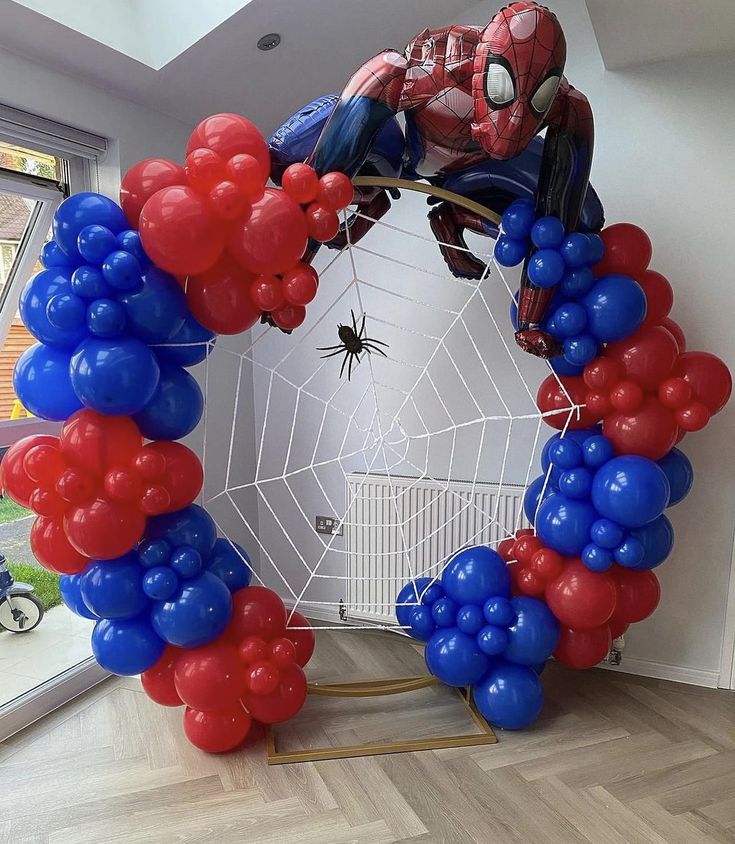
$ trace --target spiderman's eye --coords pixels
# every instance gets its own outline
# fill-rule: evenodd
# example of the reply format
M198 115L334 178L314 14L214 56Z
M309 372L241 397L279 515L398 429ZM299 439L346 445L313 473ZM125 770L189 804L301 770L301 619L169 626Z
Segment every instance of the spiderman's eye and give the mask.
M547 78L538 88L531 99L530 103L532 108L539 114L544 114L548 109L551 104L560 84L560 76L556 75L552 75Z
M508 69L503 64L493 63L488 66L486 76L486 94L488 99L493 105L500 106L504 105L512 101L515 95L513 79Z

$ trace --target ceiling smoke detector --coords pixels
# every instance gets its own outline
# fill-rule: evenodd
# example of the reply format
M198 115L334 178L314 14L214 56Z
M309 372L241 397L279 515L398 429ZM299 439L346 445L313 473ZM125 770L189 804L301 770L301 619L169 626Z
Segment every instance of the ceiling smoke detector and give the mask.
M269 51L275 49L281 42L281 36L277 33L271 33L261 37L258 41L257 44L258 49L262 51Z

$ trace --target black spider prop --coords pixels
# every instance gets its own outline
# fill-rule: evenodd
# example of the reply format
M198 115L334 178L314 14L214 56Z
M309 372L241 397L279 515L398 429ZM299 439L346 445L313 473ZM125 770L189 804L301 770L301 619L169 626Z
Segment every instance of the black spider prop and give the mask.
M321 357L328 358L344 352L345 356L338 376L342 377L346 365L348 365L348 380L350 380L352 367L354 360L360 361L360 355L364 350L369 356L372 352L376 352L387 358L385 353L379 346L389 347L387 343L369 338L365 336L365 327L366 315L363 314L359 331L356 323L355 312L351 310L352 326L340 324L337 326L340 343L334 346L317 348L317 350L329 352Z

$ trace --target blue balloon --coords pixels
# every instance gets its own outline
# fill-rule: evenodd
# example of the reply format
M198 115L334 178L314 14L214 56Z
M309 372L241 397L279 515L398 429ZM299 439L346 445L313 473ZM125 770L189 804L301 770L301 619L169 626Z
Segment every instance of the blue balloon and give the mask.
M601 237L598 234L590 233L587 236L589 243L590 252L589 255L589 261L590 265L594 265L601 261L605 253L605 246Z
M422 641L428 641L436 629L436 625L433 619L431 607L422 605L410 608L409 621L409 628L407 632L413 637Z
M535 213L532 205L524 202L514 201L502 215L502 223L503 231L511 238L523 239L529 237L535 220Z
M548 470L550 463L550 453L553 444L563 439L572 440L581 446L589 437L600 434L597 428L589 428L588 429L568 430L562 436L562 432L555 434L547 440L542 449L541 456L541 466L544 473Z
M409 582L402 587L396 598L396 616L401 627L410 627L410 613L412 608L421 603L422 595L432 582L432 578L426 577L421 577Z
M142 582L142 588L146 595L151 599L157 601L166 601L173 597L179 588L180 584L180 580L174 570L168 566L157 566L146 569Z
M560 493L542 501L536 515L535 527L538 535L545 545L566 556L578 556L589 541L590 528L599 515L588 501L571 499Z
M575 269L569 270L564 274L559 284L559 292L573 301L579 299L592 289L595 283L595 277L592 271L588 266ZM585 315L585 325L586 323L586 313Z
M62 600L65 606L77 615L90 620L96 620L98 617L88 608L83 599L80 589L80 585L81 575L62 575L59 580L59 588Z
M558 217L550 216L545 216L536 220L531 230L531 238L535 246L539 249L558 249L564 240L565 230L561 221Z
M165 344L156 346L156 350L159 360L177 364L184 367L191 367L203 361L210 353L213 347L215 334L199 324L191 314L187 313L180 329L167 340Z
M582 561L586 567L592 571L599 572L603 572L610 569L614 561L613 553L608 549L603 548L593 543L589 543L583 550L581 556Z
M559 355L548 360L551 367L557 374L565 376L573 376L582 375L584 370L584 366L569 363L563 355Z
M587 469L583 467L568 469L562 472L558 480L558 487L560 492L570 498L577 499L585 499L589 497L592 484L592 473Z
M46 315L51 326L65 332L79 331L85 325L86 309L84 301L73 292L58 294L49 299L46 309Z
M563 354L566 361L576 366L584 366L591 361L597 356L599 350L597 341L589 334L581 334L567 338L563 344Z
M629 336L641 325L646 313L646 297L640 285L631 278L621 275L607 275L598 280L594 287L584 297L582 302L587 312L589 333L602 342L613 342Z
M122 209L110 199L100 194L83 192L73 194L63 201L54 214L53 225L53 237L63 252L77 263L83 263L83 259L78 249L78 236L85 227L95 224L107 227L115 234L129 227Z
M181 546L173 551L169 561L169 565L180 578L189 579L196 576L202 571L203 565L202 556L196 549L186 546Z
M212 552L206 564L207 569L222 580L231 592L235 592L250 585L252 574L251 561L246 551L238 544L224 538L218 538L215 542Z
M174 364L160 362L160 375L156 389L144 407L132 416L144 436L152 440L177 440L192 432L201 419L204 407L204 400L202 392L196 380L184 369Z
M141 564L146 568L151 568L163 566L167 566L172 550L171 546L165 539L158 539L154 540L144 540L138 547L137 554Z
M591 263L590 258L592 250L589 239L586 234L579 232L573 232L567 236L559 246L559 250L566 265L574 269L583 267Z
M558 643L560 632L559 624L545 603L532 597L520 596L512 598L511 603L516 616L514 623L508 629L508 644L503 657L510 662L531 666L547 659L556 647Z
M488 722L503 729L522 729L537 719L543 707L543 690L537 674L532 668L498 660L492 666L485 677L473 686L473 698L479 711Z
M160 659L166 644L156 633L147 619L143 615L134 618L124 619L102 619L95 624L91 639L92 651L97 661L103 668L112 673L125 676L134 676L152 667Z
M189 546L197 550L204 559L208 558L214 547L216 539L216 527L210 515L200 505L192 504L180 510L153 517L147 523L146 540L164 540L174 548Z
M623 530L617 523L607 519L602 518L595 521L591 527L590 536L593 542L602 548L609 550L615 549L623 540L624 536Z
M74 270L71 276L71 286L74 293L82 298L89 300L94 300L100 298L111 298L114 294L114 290L105 280L101 272L98 268L87 265L83 265Z
M78 397L84 405L100 413L111 415L132 415L141 410L153 398L159 379L159 367L155 356L146 345L134 338L126 336L112 339L89 337L80 344L71 359L71 382Z
M425 649L426 664L430 672L442 682L450 686L463 687L475 683L482 678L488 668L488 658L481 650L474 636L469 636L454 628L439 628L430 638Z
M102 265L102 273L105 280L112 288L121 291L131 291L139 289L143 282L142 276L143 270L136 257L130 253L122 250L116 250L108 255Z
M137 290L124 293L118 298L126 312L131 333L147 344L167 342L182 328L188 310L184 293L175 279L157 268L151 267L144 276L144 284Z
M488 599L483 606L483 615L488 624L499 627L507 627L516 621L516 612L511 600L505 597L496 596Z
M432 618L438 627L451 627L456 626L456 616L459 609L457 603L450 598L446 597L441 597L431 605Z
M498 237L494 249L494 255L496 262L502 266L511 267L518 265L524 260L528 252L528 245L525 240L512 238L504 234Z
M124 332L126 325L126 317L124 308L115 299L99 298L89 304L86 314L86 321L89 332L99 337L108 338L119 336Z
M432 582L430 586L424 591L421 600L421 604L427 606L431 605L444 596L444 591L440 583Z
M559 252L553 249L541 249L532 256L528 263L528 277L535 284L543 288L548 288L560 283L566 268L563 260Z
M509 597L511 590L511 578L505 563L497 552L485 546L478 545L459 551L448 563L442 575L442 585L447 595L461 606L472 603L482 605L491 596Z
M582 449L580 443L573 438L569 437L562 437L550 443L547 453L548 460L556 467L562 470L574 469L582 465Z
M82 229L77 238L77 248L83 260L94 265L101 266L108 254L114 251L117 247L116 238L112 231L105 226L93 224Z
M74 390L70 376L70 355L42 344L36 344L25 351L17 361L13 374L13 382L14 390L24 407L35 416L52 421L63 421L83 406Z
M629 535L624 540L614 551L614 558L617 563L623 567L636 569L642 561L645 555L645 550L642 543L636 538Z
M662 514L668 502L670 493L669 483L665 473L656 463L647 458L635 455L625 455L612 459L596 471L592 487L592 502L601 515L629 528L640 527L652 521Z
M595 469L599 468L610 460L615 456L613 445L608 438L600 434L595 433L583 441L583 460L586 466L591 469Z
M638 570L646 570L654 568L664 562L670 554L674 544L674 529L666 515L662 515L643 527L631 531L630 538L639 541L643 548L643 558L633 567Z
M65 253L53 239L44 244L41 250L40 260L43 266L47 268L56 267L61 267L73 269L77 263Z
M122 556L114 559L90 562L82 575L80 587L83 600L98 617L112 619L131 618L143 612L150 604L143 590L142 583L144 572L134 551Z
M154 603L151 613L151 619L154 630L165 641L179 647L191 648L203 645L217 638L226 628L230 620L232 612L232 599L229 589L217 576L205 570L197 576L183 582L178 592L167 601Z
M50 321L47 308L50 302L60 295L71 296L72 291L70 270L64 268L44 269L32 277L23 288L18 305L22 321L35 338L46 345L62 351L72 351L87 335L82 311L82 322L67 328L60 328Z
M126 229L119 233L116 238L117 248L125 252L131 253L137 260L140 266L145 269L151 265L151 262L144 250L139 232L131 229Z
M679 448L673 448L666 455L656 462L665 473L670 485L670 496L667 506L672 506L684 499L692 487L694 475L692 466L686 455Z
M561 337L572 337L581 333L586 326L587 318L585 309L579 304L575 302L567 302L558 307L553 315L558 332Z
M485 624L485 621L482 610L477 604L467 604L458 610L456 624L460 631L469 635L476 635Z
M482 652L489 656L497 656L503 653L508 646L509 640L509 636L508 631L495 625L490 624L483 627L477 635L477 642L479 647Z
M535 523L536 514L541 501L541 494L546 480L545 475L541 475L531 482L525 491L523 504L526 517L531 524ZM558 490L553 484L551 478L543 493L543 501L556 494Z

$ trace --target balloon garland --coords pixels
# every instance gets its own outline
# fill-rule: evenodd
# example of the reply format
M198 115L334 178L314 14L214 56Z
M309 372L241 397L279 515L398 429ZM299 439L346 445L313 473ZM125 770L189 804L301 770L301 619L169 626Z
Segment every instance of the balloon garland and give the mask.
M663 563L673 549L674 531L663 510L680 502L691 489L694 474L688 458L675 446L689 432L701 429L728 402L732 387L731 375L722 361L707 352L687 351L683 330L667 316L674 302L670 282L648 267L652 254L651 242L641 228L625 223L611 225L598 235L565 232L560 220L550 217L535 218L533 203L519 199L506 210L495 249L496 262L506 267L522 263L535 246L527 271L535 285L555 289L543 329L562 343L563 354L551 361L553 371L538 389L537 404L547 424L559 430L542 448L541 475L529 484L524 496L524 513L533 525L500 542L497 551L478 546L459 551L437 578L420 578L405 585L396 598L396 618L412 637L426 642L426 666L448 686L471 687L479 710L494 725L509 729L525 728L539 716L544 702L539 676L549 657L578 670L595 666L608 655L613 639L653 613L660 599L660 586L653 569ZM517 328L517 307L513 303L510 318Z
M218 335L244 332L260 318L288 332L299 327L318 288L318 274L303 259L309 238L325 243L340 228L337 213L352 201L349 178L295 163L285 170L282 189L268 187L269 149L253 124L238 115L220 114L201 121L189 139L184 166L160 158L139 162L123 178L119 206L101 194L76 194L63 202L55 215L52 240L42 250L43 269L27 283L20 300L21 317L38 342L20 357L14 373L15 391L31 414L63 423L59 436L39 435L20 440L7 452L0 468L2 486L16 502L36 512L30 543L41 565L60 574L64 604L94 622L92 649L101 666L120 675L140 674L145 693L162 706L184 706L184 732L194 745L210 752L227 751L244 741L253 720L273 724L295 716L307 696L304 668L314 649L314 635L303 615L287 612L275 592L252 584L246 549L218 536L212 518L194 502L204 483L200 459L178 440L197 427L204 404L200 388L186 369L206 359ZM556 433L543 450L543 473L526 491L524 506L536 529L520 531L495 550L479 547L460 550L438 579L409 582L397 598L398 621L412 635L427 642L426 665L443 683L472 687L480 711L498 727L521 728L536 718L544 702L538 675L551 652L560 662L580 669L596 664L629 624L649 616L659 601L658 581L651 570L670 553L674 534L663 510L684 498L692 482L692 467L675 445L686 432L700 429L729 399L731 379L722 361L704 352L686 352L682 330L667 317L673 300L667 280L647 268L652 248L643 231L626 223L610 227L598 237L565 232L558 219L534 219L533 208L521 200L506 211L495 257L504 266L518 263L536 246L528 272L535 284L556 288L546 330L563 342L564 352L538 391L537 406Z

